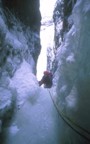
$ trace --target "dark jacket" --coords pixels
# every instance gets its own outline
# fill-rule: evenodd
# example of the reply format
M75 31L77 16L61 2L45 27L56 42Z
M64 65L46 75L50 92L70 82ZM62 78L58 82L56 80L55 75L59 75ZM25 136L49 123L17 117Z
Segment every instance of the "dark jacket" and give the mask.
M43 83L44 85L44 87L47 88L51 88L52 86L52 74L50 73L48 74L44 74L44 75L41 80L40 82L39 80L39 85L40 87Z

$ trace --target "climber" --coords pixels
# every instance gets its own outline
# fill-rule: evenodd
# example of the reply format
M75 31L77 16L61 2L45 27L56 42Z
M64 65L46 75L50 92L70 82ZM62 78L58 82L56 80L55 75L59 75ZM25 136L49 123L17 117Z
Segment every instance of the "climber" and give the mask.
M52 77L53 79L52 73L48 71L44 71L44 73L42 74L44 74L42 78L39 82L39 86L42 86L40 85L44 84L44 88L51 88L52 86Z

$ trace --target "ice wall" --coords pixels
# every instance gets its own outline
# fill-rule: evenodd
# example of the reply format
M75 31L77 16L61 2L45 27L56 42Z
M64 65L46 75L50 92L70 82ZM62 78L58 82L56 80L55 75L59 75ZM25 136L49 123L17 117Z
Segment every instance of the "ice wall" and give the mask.
M90 59L90 36L89 38L90 32L90 24L89 26L90 20L90 1L88 0L82 1L84 0L77 0L77 1L69 18L73 21L73 23L70 29L67 33L64 34L64 41L60 43L57 41L59 45L58 45L56 57L57 61L57 69L55 73L55 77L54 82L55 85L54 94L56 97L57 104L59 108L65 115L67 117L70 119L70 123L74 129L69 126L62 121L63 129L62 127L61 143L64 144L76 143L79 144L89 144L90 142L90 115L89 117L90 109ZM71 123L73 123L74 121L75 125ZM77 128L76 124L77 125L79 126ZM60 24L58 24L59 28Z
M0 144L3 140L2 141L3 133L3 127L7 127L7 122L9 125L9 123L13 116L12 114L15 112L15 109L17 105L17 101L19 101L19 105L24 102L26 96L34 95L34 93L38 88L38 84L37 80L35 76L36 72L36 65L38 56L40 52L40 37L39 33L40 27L40 18L41 20L39 9L39 2L38 0L33 2L29 0L29 3L23 0L23 4L20 0L18 1L13 1L15 0L10 1L4 0L0 0ZM26 9L25 9L27 5L30 6ZM24 3L25 3L24 7L22 7ZM29 11L29 10L31 6L31 11ZM36 8L35 10L35 6L36 4ZM29 21L28 19L29 16Z

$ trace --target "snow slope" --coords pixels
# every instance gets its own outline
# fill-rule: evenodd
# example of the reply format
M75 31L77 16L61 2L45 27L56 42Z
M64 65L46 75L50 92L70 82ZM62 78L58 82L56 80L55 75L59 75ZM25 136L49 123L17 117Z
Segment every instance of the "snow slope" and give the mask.
M37 96L33 97L25 102L23 106L18 110L16 112L13 120L10 126L10 127L7 128L6 133L6 139L5 144L20 144L18 143L25 144L60 144L59 142L61 125L60 122L60 120L57 112L50 97L48 90L44 89L45 88L40 88L40 89L36 95Z

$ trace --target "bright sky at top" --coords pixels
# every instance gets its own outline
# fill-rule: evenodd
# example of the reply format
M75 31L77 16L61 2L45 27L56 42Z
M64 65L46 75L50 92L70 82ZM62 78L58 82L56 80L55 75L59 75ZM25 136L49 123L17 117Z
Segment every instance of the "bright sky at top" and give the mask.
M54 7L56 0L40 0L40 9L42 17L43 19L46 15L48 17L52 17Z
M42 47L41 52L38 60L37 67L37 78L40 80L43 74L43 71L45 71L47 67L47 49L48 47L52 47L53 41L54 30L53 25L49 26L45 26L44 24L44 30L41 29L40 33L41 43L41 49ZM52 19L53 13L54 8L56 0L40 0L40 10L42 18L42 22L44 20L45 22Z

